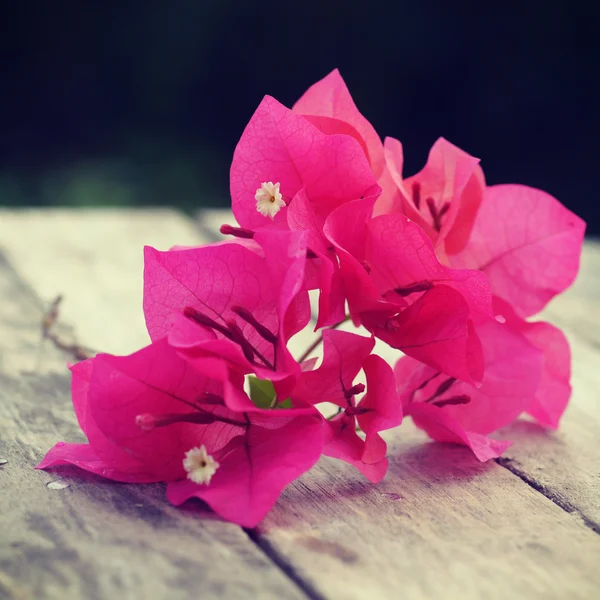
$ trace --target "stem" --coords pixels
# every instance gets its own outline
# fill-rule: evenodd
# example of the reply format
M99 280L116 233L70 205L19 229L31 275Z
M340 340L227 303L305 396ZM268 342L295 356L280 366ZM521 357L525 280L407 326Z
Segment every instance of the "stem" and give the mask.
M299 363L301 363L308 358L308 357L315 349L319 347L323 341L323 337L322 335L311 344L301 356L298 360ZM338 323L328 328L328 329L332 330L336 329L342 325L343 323L347 322L351 319L350 315L346 315L344 319Z

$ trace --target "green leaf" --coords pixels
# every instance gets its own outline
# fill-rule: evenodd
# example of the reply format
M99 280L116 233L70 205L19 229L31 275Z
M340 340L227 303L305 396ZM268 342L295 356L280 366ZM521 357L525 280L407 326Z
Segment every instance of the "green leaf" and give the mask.
M285 409L289 409L293 408L293 406L291 398L287 398L276 406L276 408Z
M270 380L261 380L253 376L249 376L250 394L250 398L257 407L265 409L271 408L276 397L276 393L273 384Z
M257 407L264 409L286 409L293 408L292 399L288 398L281 402L277 401L276 393L273 384L270 380L261 380L251 375L249 376L250 394L250 398Z

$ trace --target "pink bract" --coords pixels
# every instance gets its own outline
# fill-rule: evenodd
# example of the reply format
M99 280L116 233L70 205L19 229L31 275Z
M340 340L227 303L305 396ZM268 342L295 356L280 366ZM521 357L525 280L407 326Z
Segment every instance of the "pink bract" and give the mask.
M171 344L187 354L189 358L210 355L224 357L245 373L255 372L261 377L279 381L290 379L286 385L292 386L300 368L287 349L288 339L304 327L310 319L310 307L307 292L302 290L306 257L306 234L301 232L272 231L264 234L257 233L255 237L262 254L239 244L211 245L196 249L162 252L146 247L144 279L144 308L148 330L153 340L168 335ZM242 310L266 330L268 339L242 314Z
M325 441L324 454L347 462L355 467L372 481L379 481L387 471L386 445L379 432L401 425L402 417L402 405L397 394L393 371L389 365L377 355L370 355L375 340L344 331L324 330L323 335L323 363L316 370L303 373L293 395L313 404L328 402L335 404L341 409L339 414L325 422ZM357 403L355 397L365 390L365 384L354 384L355 378L363 368L366 378L366 393ZM357 423L365 435L364 440L356 433Z
M586 223L567 209L554 198L545 192L521 185L495 185L487 188L466 248L460 253L449 258L453 267L483 270L490 282L492 293L509 303L518 315L525 317L536 314L555 296L572 284L578 271Z
M362 197L376 196L380 191L368 161L358 141L351 136L342 134L326 135L303 117L286 108L273 98L266 96L253 115L236 147L231 168L230 182L233 212L240 226L252 230L267 228L287 228L287 207L282 208L273 221L256 211L255 193L263 182L278 182L284 200L288 206L300 190L304 190L306 196L314 206L317 217L324 219L331 210L348 201Z
M305 284L307 289L319 289L319 308L316 329L336 324L345 317L345 299L343 294L342 279L334 249L330 245L323 233L324 219L316 213L315 207L308 198L303 188L296 195L288 208L288 224L291 230L305 232L307 236L307 246L312 252L311 260L307 261L307 270Z
M510 423L531 407L542 377L543 356L541 351L533 345L517 330L506 324L491 321L478 329L485 360L485 373L482 384L479 388L443 375L430 367L420 364L408 357L400 359L395 368L396 379L406 414L411 415L417 425L425 430L433 438L440 441L460 441L471 447L480 459L487 461L499 447L496 443L485 441L483 437ZM471 442L475 439L475 447Z
M571 356L569 344L563 332L555 326L545 322L528 322L520 318L510 306L499 298L494 298L494 305L496 313L504 318L507 326L519 332L526 337L529 342L543 353L543 367L540 384L534 398L527 411L532 416L542 425L553 429L557 428L561 417L567 406L571 393L570 377L571 373Z
M73 368L73 397L79 419L90 442L89 446L78 444L59 444L49 452L38 468L46 468L69 463L111 479L130 482L169 481L168 496L176 505L191 497L203 499L222 517L247 527L255 526L270 509L285 486L313 465L320 455L323 442L322 419L314 408L263 411L255 407L243 392L241 378L231 375L225 363L214 358L204 362L202 372L194 368L162 339L130 356L118 357L102 354ZM203 445L219 465L209 483L199 484L187 479L183 463L186 452ZM245 412L233 411L229 406L244 406Z
M371 218L374 201L363 200L350 203L334 211L327 220L324 232L337 251L351 316L356 324L362 324L382 340L412 356L453 376L475 383L480 382L483 375L483 365L480 348L474 326L493 317L490 291L485 275L475 270L459 270L446 267L439 262L431 243L421 228L401 214L390 214Z
M358 140L365 152L374 174L378 179L382 174L386 164L381 139L369 121L359 112L341 75L335 68L331 73L311 86L294 105L292 110L303 116L326 134L339 133L351 135Z
M430 238L441 258L458 252L466 246L479 206L482 202L485 183L483 172L479 166L479 160L469 155L443 138L438 139L431 149L427 164L419 173L406 179L402 175L404 157L401 143L393 138L385 138L385 152L388 171L399 192L400 203L386 208L378 207L376 211L379 215L386 210L390 212L403 212L420 226Z

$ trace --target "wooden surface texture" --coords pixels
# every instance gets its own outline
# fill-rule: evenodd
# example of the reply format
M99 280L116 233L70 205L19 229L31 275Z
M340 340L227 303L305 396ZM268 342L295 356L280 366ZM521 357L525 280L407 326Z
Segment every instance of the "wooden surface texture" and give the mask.
M126 354L147 343L142 313L142 248L146 243L163 250L175 244L190 245L219 239L218 224L232 220L225 212L206 211L196 222L169 210L56 210L0 211L0 599L210 599L214 598L411 599L600 598L600 391L600 245L586 242L580 278L570 291L552 303L542 316L565 329L573 350L573 398L559 432L547 432L527 421L520 421L500 433L516 441L500 461L481 464L463 447L434 444L408 422L390 436L390 470L384 482L373 486L349 466L327 458L288 489L262 524L251 532L216 519L195 503L178 510L167 503L162 485L120 485L71 470L39 472L32 468L57 440L84 441L71 407L67 355L39 335L42 315L55 295L64 295L59 324L61 338L98 350ZM300 352L311 338L307 333L296 342Z

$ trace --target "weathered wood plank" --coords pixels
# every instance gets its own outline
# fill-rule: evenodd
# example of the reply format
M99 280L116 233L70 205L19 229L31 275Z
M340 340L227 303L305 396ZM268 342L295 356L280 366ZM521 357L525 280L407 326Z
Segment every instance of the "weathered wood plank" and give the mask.
M72 411L65 357L48 344L40 347L41 303L0 254L0 458L7 461L0 466L0 598L37 600L52 599L143 599L242 598L252 597L301 599L307 597L237 526L208 518L198 518L198 506L181 511L168 505L162 485L141 486L117 484L65 469L61 474L34 471L33 467L57 440L84 441ZM27 255L29 279L37 284L37 271L47 285L57 285L45 293L68 290L78 301L76 279L87 273L110 273L111 298L102 295L100 280L87 284L99 293L90 295L87 303L79 304L71 299L69 309L81 324L90 318L106 323L113 314L120 314L109 330L111 336L122 336L117 342L125 347L132 344L124 315L130 312L124 305L134 305L139 311L139 297L128 281L139 267L136 261L116 260L120 252L108 253L108 264L94 258L107 242L97 231L95 223L106 223L105 236L124 226L117 223L127 215L72 217L48 214L52 227ZM163 214L146 215L144 234L119 245L124 255L134 253L145 238L151 238L153 229L163 228L162 237L169 245L185 235L186 227L177 228L176 221ZM29 217L11 223L23 237L28 234ZM55 264L53 280L43 278L43 269ZM69 243L58 238L70 236L69 222L79 229ZM58 490L45 485L53 481ZM19 252L12 246L13 258Z
M462 449L422 443L425 438L406 423L393 439L393 462L390 474L384 483L373 487L344 465L325 459L320 466L289 489L257 534L257 541L281 563L289 565L317 596L336 598L396 598L399 593L409 598L449 597L459 593L467 598L516 596L520 597L591 598L600 585L595 566L600 555L599 538L574 515L568 514L511 473L497 465L479 465ZM115 285L103 291L97 288L84 307L75 303L64 310L65 319L78 326L92 315L105 327L104 337L113 339L128 325L119 305L129 301ZM96 269L96 262L104 260L89 241L89 236L82 235L69 260L92 256L93 266L88 265L78 273ZM168 513L166 524L180 517L147 487L139 490L140 503L148 502L147 492L161 514ZM62 275L58 286L42 293L49 299L57 292L68 294L81 283ZM132 278L137 273L117 260L112 267L121 279ZM30 281L36 281L35 255L31 254L22 269ZM136 487L102 485L103 501L112 502L113 489ZM53 494L74 493L83 494L89 484L82 484ZM63 416L56 417L74 423L66 400ZM103 242L111 227L108 219L103 235L96 238L95 245ZM191 243L178 239L155 245L165 248L174 243ZM47 437L47 445L57 437L54 431ZM19 265L19 252L13 250L11 255ZM193 527L206 527L206 521L194 522ZM42 393L48 387L41 383L36 389ZM68 225L56 227L68 235ZM98 510L95 502L90 508L90 515ZM155 550L155 539L145 547ZM121 506L131 504L131 500L120 500ZM56 270L52 282L56 282L60 270ZM92 343L82 334L82 343ZM134 252L131 245L122 252ZM67 529L76 527L68 521Z
M150 210L92 209L71 210L67 209L33 209L24 211L0 209L0 244L5 250L6 257L26 282L33 286L40 297L49 303L57 294L63 294L62 313L72 317L69 323L75 327L78 337L91 347L114 353L130 353L149 342L141 309L143 284L143 246L148 244L164 251L175 244L188 245L197 244L209 240L200 236L193 222L176 211L157 209ZM116 328L110 326L111 319L115 319Z
M369 595L392 598L400 585L405 598L465 597L590 598L600 593L600 579L590 571L600 558L598 539L591 530L583 532L583 524L598 531L600 512L600 449L596 442L600 424L598 402L600 351L589 339L597 326L600 259L599 245L592 243L585 247L581 275L576 285L549 308L543 316L566 328L572 345L574 397L559 432L549 432L524 420L500 433L516 441L502 464L478 465L467 450L423 443L424 435L407 422L391 437L393 461L386 481L374 487L335 461L324 459L312 473L293 485L263 524L257 537L273 555L292 558L300 575L325 596L364 598L364 581L369 581ZM510 472L517 473L530 487L518 486ZM393 361L389 348L379 344L378 352ZM579 320L579 310L586 310L589 322ZM321 556L315 569L314 552ZM295 505L292 517L288 505Z
M392 439L390 473L378 486L370 484L344 465L324 458L317 468L289 488L259 529L258 537L273 555L285 557L292 562L298 573L325 597L350 599L373 598L498 598L593 598L600 589L600 574L596 573L600 550L600 539L574 516L570 515L496 463L479 464L466 449L422 442L421 436L408 423Z

